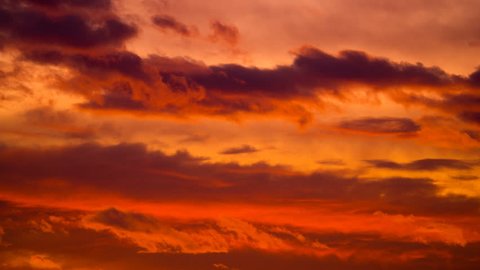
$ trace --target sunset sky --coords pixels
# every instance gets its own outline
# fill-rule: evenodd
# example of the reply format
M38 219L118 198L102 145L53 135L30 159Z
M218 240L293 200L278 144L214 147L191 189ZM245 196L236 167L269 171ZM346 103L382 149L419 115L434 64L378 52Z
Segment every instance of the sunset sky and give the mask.
M139 270L277 270L479 269L480 261L480 0L205 0L0 0L0 269Z

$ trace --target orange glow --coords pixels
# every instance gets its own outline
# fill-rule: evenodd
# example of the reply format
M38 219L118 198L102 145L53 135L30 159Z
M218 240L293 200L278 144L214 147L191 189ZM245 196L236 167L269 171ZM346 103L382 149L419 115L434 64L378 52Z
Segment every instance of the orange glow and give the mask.
M477 269L480 264L480 77L479 60L480 50L477 21L480 16L480 2L472 0L409 1L339 0L262 0L203 1L189 0L92 0L86 1L0 0L0 269L128 270L133 269L233 270L278 269Z

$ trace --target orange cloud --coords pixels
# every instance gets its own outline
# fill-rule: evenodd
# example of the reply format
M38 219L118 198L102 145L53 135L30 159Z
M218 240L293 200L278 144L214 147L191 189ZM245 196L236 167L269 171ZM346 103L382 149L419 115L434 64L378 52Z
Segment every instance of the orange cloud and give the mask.
M212 1L48 0L0 1L0 211L0 269L101 269L105 270L156 269L340 269L478 269L480 244L480 199L478 147L480 140L480 70L474 67L478 4L474 0L379 3L375 1L261 1Z

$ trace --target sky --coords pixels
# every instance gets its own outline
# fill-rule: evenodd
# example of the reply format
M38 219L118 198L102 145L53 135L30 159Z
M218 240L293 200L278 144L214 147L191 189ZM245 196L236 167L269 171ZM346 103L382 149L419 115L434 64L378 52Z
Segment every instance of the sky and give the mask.
M332 269L477 269L480 264L480 63L480 0L296 0L206 0L0 0L0 269L26 269L105 270L153 269L180 270Z

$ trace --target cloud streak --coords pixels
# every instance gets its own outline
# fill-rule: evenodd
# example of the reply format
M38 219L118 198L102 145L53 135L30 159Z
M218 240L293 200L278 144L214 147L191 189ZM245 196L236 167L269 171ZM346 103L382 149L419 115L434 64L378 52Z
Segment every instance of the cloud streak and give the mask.
M196 31L196 29L189 27L185 24L180 22L173 17L166 15L155 15L152 19L153 24L155 25L162 30L170 30L184 36L189 36L193 35Z
M243 146L228 148L220 152L221 154L228 155L242 154L247 153L251 153L258 152L259 150L252 146L248 145L241 145Z
M344 121L339 124L339 127L344 129L357 131L361 131L371 133L387 133L414 133L420 131L421 128L419 124L415 123L413 120L406 118L394 118L390 117L378 118L374 118L364 118Z
M478 162L467 161L452 159L420 159L422 160L417 160L407 163L397 163L392 161L386 160L366 160L366 162L373 166L377 168L389 169L398 170L423 171L433 171L443 169L466 170L470 170L479 165Z

